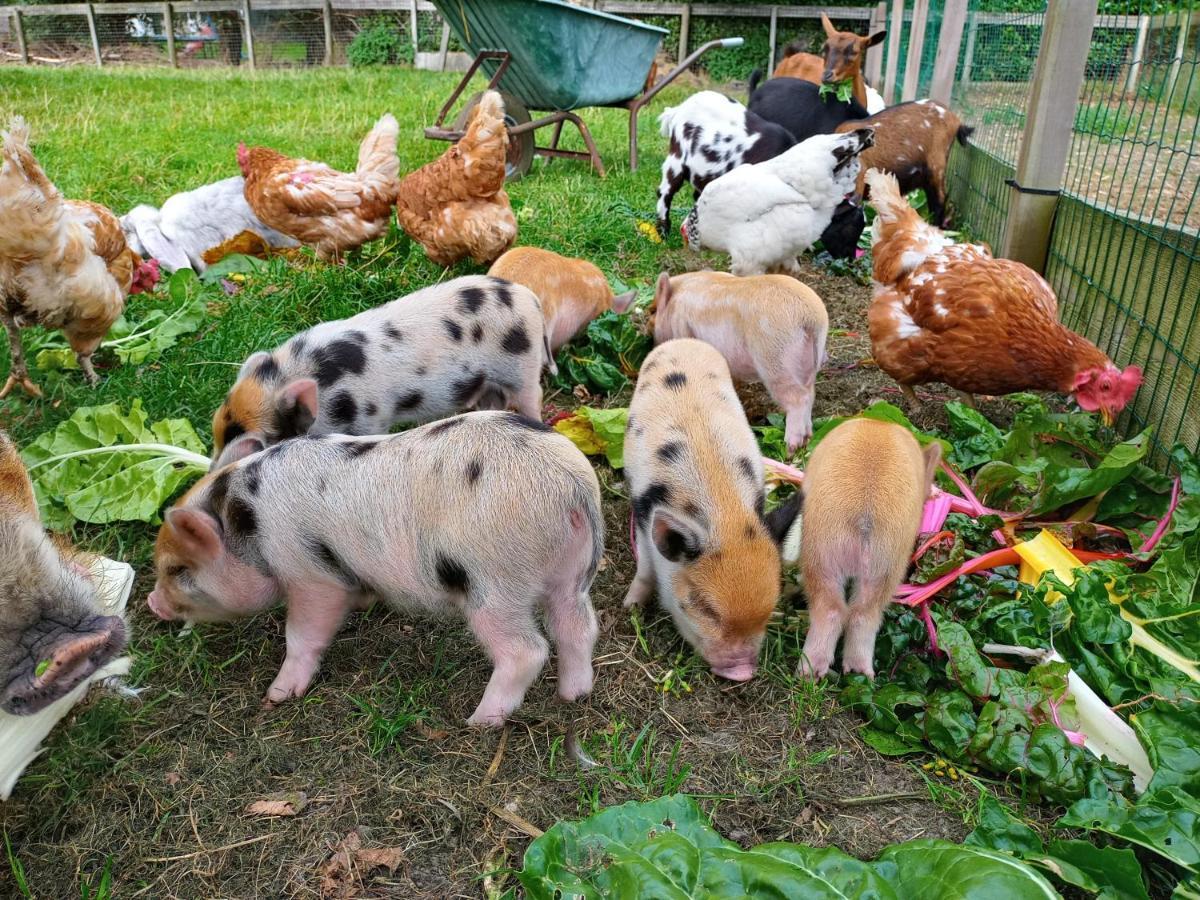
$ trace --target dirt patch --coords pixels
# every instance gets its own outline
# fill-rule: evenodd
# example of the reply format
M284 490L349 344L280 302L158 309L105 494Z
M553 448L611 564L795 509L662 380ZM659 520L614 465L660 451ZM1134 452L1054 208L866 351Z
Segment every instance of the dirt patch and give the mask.
M860 720L836 709L836 686L815 688L792 677L807 624L802 601L791 588L771 628L760 677L743 686L717 680L703 668L656 606L632 618L620 605L635 568L628 542L629 505L618 476L601 466L609 548L592 594L601 624L595 693L583 704L571 708L555 700L553 668L548 668L505 733L479 733L463 726L486 682L491 667L460 624L407 620L381 609L354 617L335 644L309 698L265 712L259 702L283 655L282 617L277 613L239 626L209 626L185 637L153 620L139 602L133 610L134 653L158 661L161 671L139 671L138 681L151 686L140 701L100 698L79 725L61 733L0 813L0 824L19 853L35 896L63 896L94 880L110 858L119 896L319 896L331 877L346 896L479 897L484 875L518 865L533 832L604 806L680 790L700 796L722 832L745 846L775 839L834 845L868 858L888 844L919 837L961 840L971 791L931 792L916 764L878 756L855 737ZM878 398L904 404L893 383L870 364L865 314L870 288L810 266L806 278L826 301L831 316L830 362L817 388L816 416L854 412ZM307 805L295 815L275 818L245 813L261 797L306 793ZM923 426L944 425L941 390L921 391L930 399L911 415ZM348 846L378 851L394 865L357 867ZM581 769L570 753L570 731L596 768ZM755 419L774 409L762 394L750 406ZM65 782L54 773L67 760L79 777ZM133 595L143 597L151 585L143 576ZM987 412L1003 422L1003 408Z

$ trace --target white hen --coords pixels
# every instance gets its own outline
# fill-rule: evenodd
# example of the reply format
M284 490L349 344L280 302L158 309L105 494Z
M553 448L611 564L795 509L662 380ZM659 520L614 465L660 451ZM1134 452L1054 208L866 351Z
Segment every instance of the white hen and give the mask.
M854 193L860 166L858 155L874 143L873 129L860 129L849 133L813 136L776 157L760 163L743 165L709 183L682 227L683 238L694 251L703 248L727 252L731 258L731 272L736 275L755 275L775 271L799 275L798 255L810 249L831 223L835 210L844 198Z
M244 179L239 175L170 196L159 209L146 205L137 206L121 217L122 228L131 247L143 256L155 256L168 272L190 267L199 272L205 268L204 253L225 243L246 230L258 235L267 246L275 248L297 248L300 242L265 225L254 214L244 197Z

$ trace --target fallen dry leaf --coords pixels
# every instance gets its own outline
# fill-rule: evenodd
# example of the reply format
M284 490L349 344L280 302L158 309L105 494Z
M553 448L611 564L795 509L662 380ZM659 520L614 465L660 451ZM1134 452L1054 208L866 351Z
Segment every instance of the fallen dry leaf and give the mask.
M245 814L252 815L285 817L296 815L304 809L308 801L307 796L303 791L297 792L287 792L268 795L267 797L250 803L244 810Z
M181 780L180 773L172 771L165 774L165 783L170 786L175 786L179 784Z
M361 896L362 876L374 869L387 869L390 875L407 861L404 852L400 847L380 848L362 848L362 835L357 831L351 831L333 849L332 855L322 869L321 896L330 900Z

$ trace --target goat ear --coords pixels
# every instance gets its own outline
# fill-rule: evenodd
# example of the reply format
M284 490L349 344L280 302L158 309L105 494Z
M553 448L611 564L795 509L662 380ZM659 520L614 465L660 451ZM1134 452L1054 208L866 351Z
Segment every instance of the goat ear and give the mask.
M822 26L825 32L828 37L833 37L837 35L837 29L832 24L826 13L822 12L820 17Z
M869 48L880 43L887 37L887 31L881 31L872 35L866 39L865 47Z

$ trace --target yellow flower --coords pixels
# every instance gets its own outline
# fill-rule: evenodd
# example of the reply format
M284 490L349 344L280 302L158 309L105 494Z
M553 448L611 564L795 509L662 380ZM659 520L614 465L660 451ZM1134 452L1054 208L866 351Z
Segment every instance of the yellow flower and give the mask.
M244 283L246 280L246 276L241 273L234 273L229 276L232 281L239 283Z
M637 226L638 230L649 240L653 243L658 244L662 244L662 239L658 232L656 227L653 223L646 221L638 221Z

